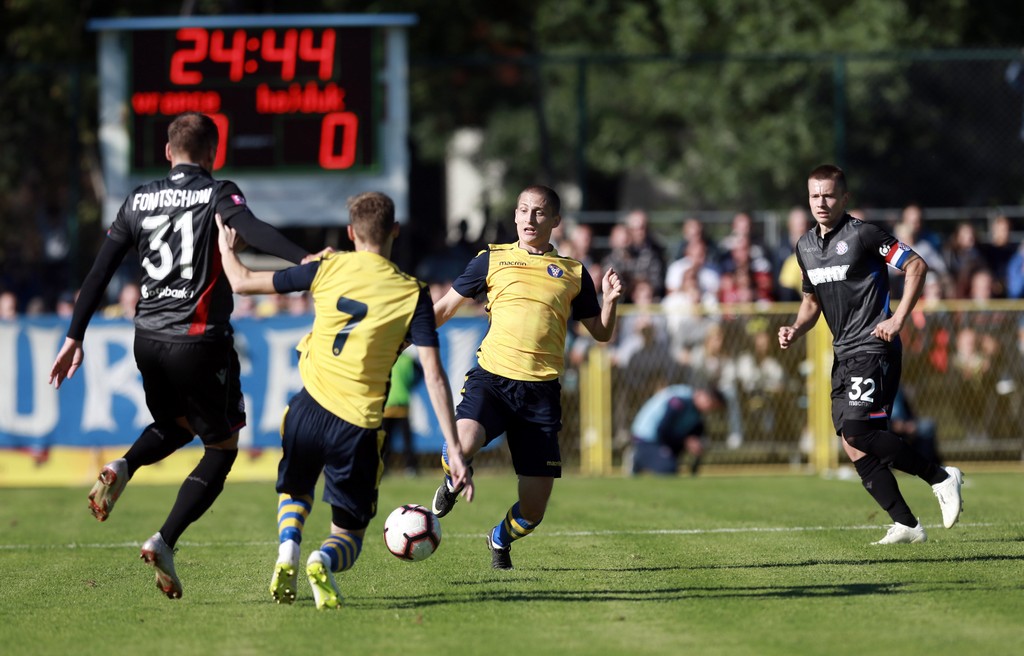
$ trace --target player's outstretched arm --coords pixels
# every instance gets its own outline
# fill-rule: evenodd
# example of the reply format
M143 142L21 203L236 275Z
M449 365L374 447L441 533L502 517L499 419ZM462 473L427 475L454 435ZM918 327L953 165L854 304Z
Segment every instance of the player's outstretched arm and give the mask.
M602 291L603 301L600 315L581 320L581 322L598 342L606 342L610 340L614 332L616 317L617 304L622 292L622 284L619 275L613 268L608 268L602 278Z
M82 341L66 337L65 341L56 358L49 375L49 384L59 389L64 380L72 378L81 365L83 357Z
M809 331L817 321L821 313L821 307L815 294L805 292L799 308L795 322L791 325L780 327L778 335L779 344L782 349L786 349L797 339Z
M440 357L439 348L419 346L417 348L430 400L446 442L452 479L455 490L464 485L462 494L467 501L472 501L474 494L474 486L469 468L466 464L461 445L458 440L450 385Z
M452 318L460 306L469 299L458 293L453 287L440 299L433 305L436 326L439 327Z
M59 389L64 380L72 377L81 365L84 356L82 345L87 327L93 315L101 304L103 293L130 247L129 243L119 241L108 236L105 240L83 284L76 302L66 339L60 350L50 371L49 382Z
M273 272L267 271L253 271L247 268L239 259L234 249L239 242L237 232L232 228L224 224L220 214L216 214L215 219L219 230L218 243L221 254L224 271L234 292L244 294L276 293L273 283Z
M230 216L227 222L249 246L268 254L281 258L294 264L305 263L310 256L307 251L290 241L273 226L257 218L249 211L244 211Z

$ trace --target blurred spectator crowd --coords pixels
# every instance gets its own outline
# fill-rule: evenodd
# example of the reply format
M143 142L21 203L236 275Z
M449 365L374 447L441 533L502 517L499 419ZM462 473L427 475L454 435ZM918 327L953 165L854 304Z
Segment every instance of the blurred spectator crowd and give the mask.
M712 237L698 217L684 218L679 224L679 236L671 240L653 230L646 211L635 210L613 225L594 225L568 220L555 231L556 247L561 254L581 260L598 284L605 269L613 266L625 280L624 303L638 305L659 304L678 313L694 307L710 312L723 304L797 301L800 297L800 272L792 252L796 240L812 226L807 209L796 207L789 212L785 224L785 235L778 247L769 249L749 212L737 212L724 235ZM927 294L934 299L1024 298L1024 246L1017 242L1010 218L1001 215L987 221L980 235L978 221L941 222L948 235L927 226L922 208L914 204L904 207L898 220L885 227L924 258L930 267ZM41 212L34 230L10 237L0 267L0 318L68 312L75 292L62 287L69 280L67 235L55 212ZM460 273L465 264L485 243L468 238L466 222L462 222L452 239L441 238L409 268L420 278L442 287ZM237 299L239 316L270 316L281 312L295 314L309 310L308 299ZM112 314L124 313L133 293L137 294L137 266L128 258L107 290ZM899 272L891 271L894 299L902 294L902 279ZM516 237L506 226L494 241L512 241ZM599 230L604 249L594 248Z
M620 444L628 440L628 423L639 405L668 383L718 388L726 401L720 431L728 448L787 437L806 436L805 385L796 355L780 352L775 341L779 324L792 320L795 307L781 314L775 302L800 300L802 281L793 251L796 241L814 225L807 210L797 207L788 212L778 248L769 247L748 212L735 213L725 233L713 238L702 221L691 217L680 222L678 238L667 241L653 233L646 212L632 211L610 229L606 253L593 253L594 227L568 223L557 234L559 253L583 260L597 285L605 268L614 267L624 279L624 308L608 352L613 369L615 435ZM954 389L958 399L947 407L966 408L979 420L963 427L966 437L999 437L1014 425L1016 389L1024 352L1024 326L1019 312L993 312L990 300L1024 298L1024 246L1016 242L1009 217L993 217L981 235L975 221L943 222L950 232L946 236L926 225L923 209L916 204L905 207L887 229L921 255L930 265L924 296L904 332L908 353L905 367L903 404L924 395L935 407ZM584 331L575 331L568 347L567 385L571 388L574 371L585 362L593 343ZM902 272L889 268L894 299L902 297ZM962 301L955 311L928 312L951 306L944 301Z
M646 212L634 209L613 225L565 220L552 236L559 254L583 261L598 288L605 269L615 267L625 284L617 333L605 351L615 371L616 437L623 442L634 410L662 386L678 383L717 388L726 400L721 431L730 447L780 434L801 435L806 413L794 412L804 391L796 355L779 352L775 337L780 322L791 320L792 312L762 312L776 302L799 301L802 277L793 253L793 245L814 223L804 207L790 209L778 238L767 241L750 213L738 212L726 223L708 224L693 216L656 233ZM961 399L973 399L981 418L965 430L996 436L1009 409L1024 407L1014 401L1024 345L1024 312L927 312L951 300L961 301L960 307L983 309L990 299L1024 299L1024 249L1008 216L997 216L986 221L928 222L920 205L908 205L885 227L924 258L930 268L921 302L904 331L906 353L904 387L911 397L941 394L939 379L953 373L962 384ZM76 293L59 285L68 279L67 239L53 213L43 212L23 247L5 248L6 257L0 263L0 321L47 313L70 318ZM430 285L433 298L440 298L486 241L505 242L516 240L511 224L491 226L486 239L472 240L463 221L447 240L444 235L415 262L400 264ZM261 297L236 296L234 317L303 316L313 311L307 293ZM111 283L103 316L133 318L140 295L137 263L129 256ZM580 368L594 345L586 331L572 329L568 340L564 390L572 394ZM902 295L902 274L890 268L894 299Z

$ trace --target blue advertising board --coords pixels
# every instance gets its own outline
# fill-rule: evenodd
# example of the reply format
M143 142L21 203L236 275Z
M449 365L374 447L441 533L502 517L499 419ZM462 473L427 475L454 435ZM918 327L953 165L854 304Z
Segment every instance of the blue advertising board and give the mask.
M51 316L0 322L0 447L43 451L53 447L105 447L131 444L143 428L151 422L140 377L133 356L134 328L129 320L93 319L84 344L85 358L77 374L56 390L48 384L48 374L67 329L67 320ZM241 381L245 399L248 425L240 432L240 447L257 449L280 446L280 419L290 397L301 388L295 345L310 328L312 316L235 319L235 346L241 362ZM476 350L488 326L484 317L455 317L439 329L442 356L456 402L466 372L475 364ZM443 441L422 382L413 392L410 416L417 452L439 452Z

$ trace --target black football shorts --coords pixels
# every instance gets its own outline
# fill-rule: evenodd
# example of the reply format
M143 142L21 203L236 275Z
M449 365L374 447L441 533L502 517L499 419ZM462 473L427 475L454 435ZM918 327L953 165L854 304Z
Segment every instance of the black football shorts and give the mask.
M134 346L136 362L142 377L147 405L155 421L172 421L179 417L185 417L204 444L216 444L227 439L245 425L246 417L240 382L240 365L231 337L212 341L180 342L164 342L136 336Z
M901 374L901 354L897 352L885 353L870 353L859 355L833 363L831 382L832 418L837 434L860 434L867 430L887 430L893 403L898 390Z

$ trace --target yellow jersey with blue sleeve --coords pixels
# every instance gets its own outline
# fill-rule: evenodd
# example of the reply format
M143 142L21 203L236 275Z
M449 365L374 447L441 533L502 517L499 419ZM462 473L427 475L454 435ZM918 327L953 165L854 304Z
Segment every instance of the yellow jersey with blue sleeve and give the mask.
M315 315L312 330L298 344L300 373L305 389L323 408L353 425L371 429L380 427L392 368L407 336L418 346L439 346L430 295L423 283L404 273L392 262L378 254L359 251L328 254L316 262L275 272L274 287L280 293L311 290Z
M479 367L494 374L519 381L546 381L558 378L564 370L564 352L568 321L584 319L599 315L601 311L593 281L583 264L577 260L561 256L553 249L543 254L531 254L516 243L506 244L491 244L474 258L453 284L453 288L464 297L475 298L485 293L489 327L477 353Z

